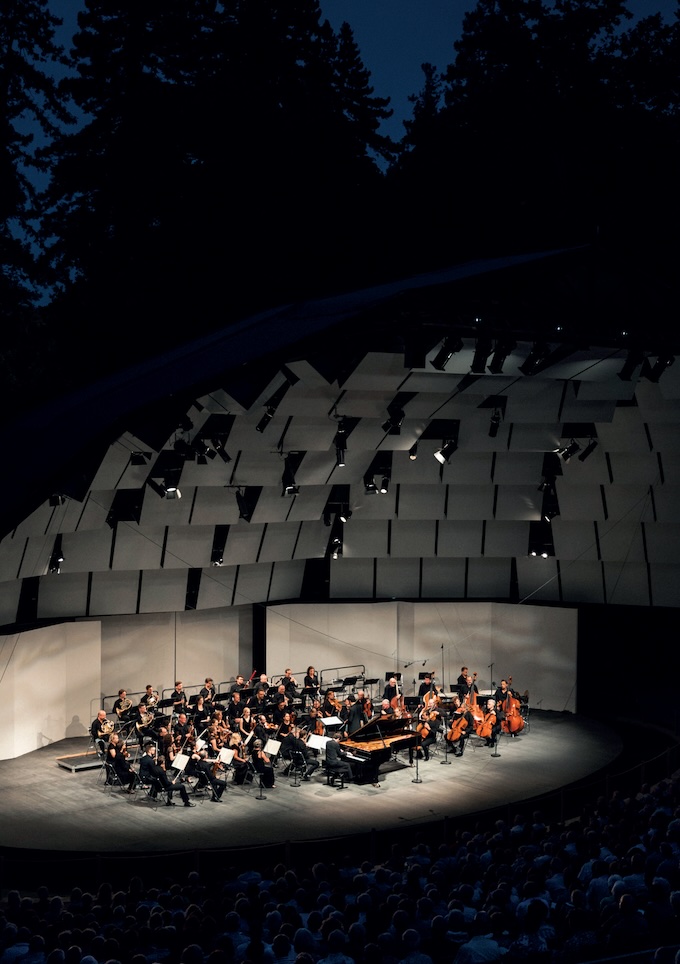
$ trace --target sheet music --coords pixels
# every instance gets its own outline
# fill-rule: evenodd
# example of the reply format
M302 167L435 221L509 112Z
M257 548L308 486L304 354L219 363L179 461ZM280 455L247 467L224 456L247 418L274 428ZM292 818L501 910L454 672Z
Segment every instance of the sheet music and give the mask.
M235 754L235 749L230 749L225 747L225 748L220 749L218 756L218 761L226 765L230 765Z
M269 738L266 743L264 747L264 752L269 754L274 755L278 754L281 746L281 741L276 740L272 738Z

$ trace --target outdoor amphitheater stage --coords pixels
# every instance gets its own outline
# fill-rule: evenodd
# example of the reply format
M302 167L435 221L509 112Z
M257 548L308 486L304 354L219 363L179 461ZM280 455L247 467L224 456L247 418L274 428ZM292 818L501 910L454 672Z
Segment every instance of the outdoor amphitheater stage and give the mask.
M230 781L221 801L214 804L207 795L192 797L198 805L192 809L183 807L177 794L175 807L157 806L142 790L130 795L106 785L102 768L72 772L59 766L56 759L88 751L88 741L81 737L47 745L19 758L0 762L0 848L83 853L115 854L215 850L338 838L370 832L421 826L531 799L579 781L611 763L621 752L620 739L603 725L567 713L533 712L528 727L515 738L503 736L494 750L472 737L462 759L445 754L442 742L428 762L410 767L406 751L380 767L380 786L354 782L341 791L328 785L320 769L300 786L277 769L276 788L263 791L254 783L243 789Z

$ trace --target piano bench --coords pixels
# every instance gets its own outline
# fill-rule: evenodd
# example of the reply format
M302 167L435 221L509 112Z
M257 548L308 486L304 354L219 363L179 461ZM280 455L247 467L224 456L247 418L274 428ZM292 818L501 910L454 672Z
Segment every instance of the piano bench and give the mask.
M326 785L339 789L345 789L345 777L344 773L336 773L327 769L325 770L326 776ZM335 782L339 779L339 783Z

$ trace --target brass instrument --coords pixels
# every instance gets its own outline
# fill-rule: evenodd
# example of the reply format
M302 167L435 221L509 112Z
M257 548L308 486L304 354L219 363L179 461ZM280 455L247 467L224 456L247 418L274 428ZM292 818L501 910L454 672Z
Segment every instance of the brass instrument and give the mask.
M99 728L101 733L106 735L110 735L114 729L114 722L107 719L101 723Z
M121 702L120 707L117 708L117 712L119 716L128 711L132 706L132 699L127 698Z

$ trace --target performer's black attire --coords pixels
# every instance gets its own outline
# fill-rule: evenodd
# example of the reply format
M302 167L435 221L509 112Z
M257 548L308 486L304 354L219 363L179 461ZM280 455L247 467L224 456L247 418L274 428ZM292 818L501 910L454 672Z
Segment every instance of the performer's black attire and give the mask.
M329 772L333 774L344 774L347 779L351 780L353 775L350 763L346 760L346 753L333 738L326 743L325 751L326 753L326 767Z
M390 700L394 699L398 694L398 687L387 684L384 691L382 698Z
M120 748L120 743L114 747L110 747L107 753L107 757L108 761L112 766L121 784L128 787L128 792L132 792L136 778L136 776L124 754Z
M180 693L175 689L171 695L173 710L175 714L186 711L188 703L188 698L183 689Z
M207 759L198 759L194 764L194 772L203 774L206 781L210 786L213 792L212 799L215 802L219 801L226 788L226 783L219 781L213 773L213 769L214 763Z
M363 705L357 700L350 708L347 723L347 733L350 735L360 728L367 720Z
M159 765L154 760L148 753L144 753L140 762L140 778L143 782L152 784L157 783L164 790L169 791L167 803L167 806L174 805L171 798L174 792L179 792L185 806L195 806L190 803L186 789L182 784L174 785L168 777L166 771Z

